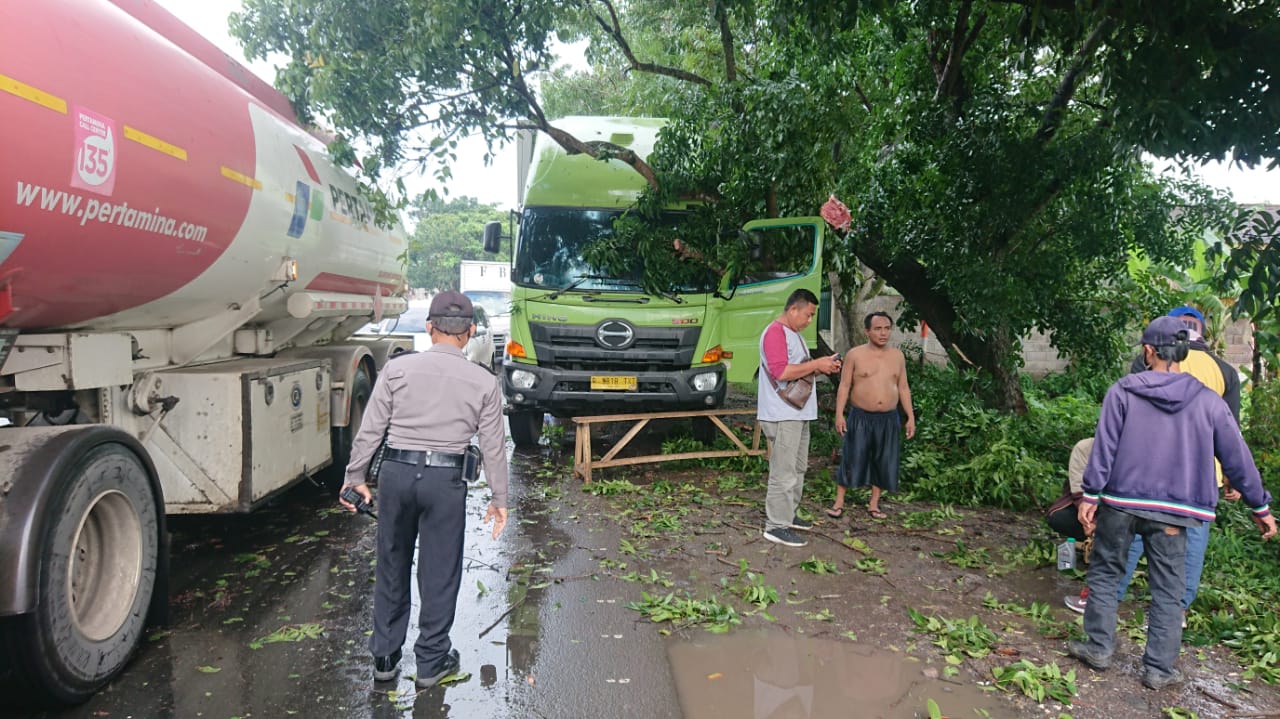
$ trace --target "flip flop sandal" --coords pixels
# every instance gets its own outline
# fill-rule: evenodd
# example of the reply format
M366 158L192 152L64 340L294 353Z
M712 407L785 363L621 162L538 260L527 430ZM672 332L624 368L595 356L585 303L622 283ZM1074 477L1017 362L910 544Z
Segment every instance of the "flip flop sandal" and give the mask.
M844 508L843 507L839 508L828 508L824 510L826 515L831 518L835 519L839 519L843 516L844 512Z
M878 520L883 519L887 519L888 515L884 512L878 509L874 510L869 508L866 510L870 517Z

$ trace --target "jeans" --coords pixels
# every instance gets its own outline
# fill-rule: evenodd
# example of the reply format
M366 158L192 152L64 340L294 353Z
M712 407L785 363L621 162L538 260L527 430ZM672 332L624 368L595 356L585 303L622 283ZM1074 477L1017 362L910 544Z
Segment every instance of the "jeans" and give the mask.
M1188 609L1197 596L1209 538L1209 524L1205 522L1199 526L1186 528L1187 542L1185 571L1186 587L1182 602L1183 611ZM1141 537L1136 537L1130 549L1124 577L1117 594L1117 600L1121 602L1143 552L1143 545Z
M788 420L779 422L760 421L762 431L771 444L769 460L769 472L765 506L766 510L765 530L790 527L801 500L805 473L808 467L809 433L809 420Z
M1148 613L1147 642L1143 662L1150 672L1161 678L1171 673L1180 650L1181 636L1181 597L1185 588L1185 572L1187 545L1185 528L1134 516L1101 503L1095 516L1094 548L1087 578L1090 593L1084 616L1084 627L1090 651L1099 657L1110 657L1114 650L1118 603L1117 590L1124 575L1125 562L1136 533L1141 536L1146 550L1151 601Z

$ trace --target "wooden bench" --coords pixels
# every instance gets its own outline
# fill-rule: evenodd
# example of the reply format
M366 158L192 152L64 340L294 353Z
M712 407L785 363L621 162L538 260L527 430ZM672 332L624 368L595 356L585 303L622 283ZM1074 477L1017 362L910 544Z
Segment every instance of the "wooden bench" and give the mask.
M745 415L755 416L758 411L754 408L727 409L586 416L572 417L576 427L575 445L574 474L583 478L584 483L591 483L593 469L686 459L696 459L741 456L768 456L768 447L761 448L761 431L758 419L754 424L751 446L747 447L721 419L726 416ZM706 417L735 445L734 449L662 454L620 458L615 458L652 419L677 419ZM592 460L591 439L592 426L613 422L630 422L634 423L618 443L598 460Z

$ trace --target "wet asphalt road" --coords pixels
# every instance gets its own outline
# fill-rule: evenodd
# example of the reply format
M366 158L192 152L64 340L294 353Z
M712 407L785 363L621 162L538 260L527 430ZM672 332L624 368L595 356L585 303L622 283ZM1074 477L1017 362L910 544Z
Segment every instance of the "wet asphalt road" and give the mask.
M411 681L416 621L412 621L398 681L374 684L366 642L370 630L375 527L370 519L341 512L328 494L313 486L301 486L247 517L172 517L171 624L153 629L130 665L110 686L82 706L33 714L48 719L239 717L677 717L680 711L661 636L624 606L628 598L590 577L598 565L590 550L604 545L557 500L568 471L561 456L546 459L536 454L512 458L512 490L519 499L505 533L495 542L480 520L490 497L482 482L470 492L464 572L452 639L470 679L446 687L418 692ZM412 618L419 608L415 582Z

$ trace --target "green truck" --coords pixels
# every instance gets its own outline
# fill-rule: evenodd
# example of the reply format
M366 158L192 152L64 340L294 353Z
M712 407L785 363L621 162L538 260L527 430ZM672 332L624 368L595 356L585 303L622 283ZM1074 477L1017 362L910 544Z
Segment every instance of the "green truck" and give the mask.
M723 404L728 382L751 382L759 366L758 339L765 325L780 313L788 295L801 286L819 294L824 223L814 217L752 221L742 229L751 260L742 267L722 274L708 272L703 283L670 287L659 295L645 293L638 281L640 265L627 277L610 276L583 260L584 247L614 231L614 221L633 205L647 184L633 168L618 159L601 161L582 154L571 155L550 139L527 132L520 137L521 208L513 255L511 324L501 373L511 434L518 448L538 444L546 413L558 417L592 414L713 409ZM665 121L657 118L567 117L552 123L586 142L608 142L648 157ZM501 228L497 222L486 228L486 248L496 251ZM810 346L816 345L816 327L808 330ZM671 208L676 223L681 208Z

